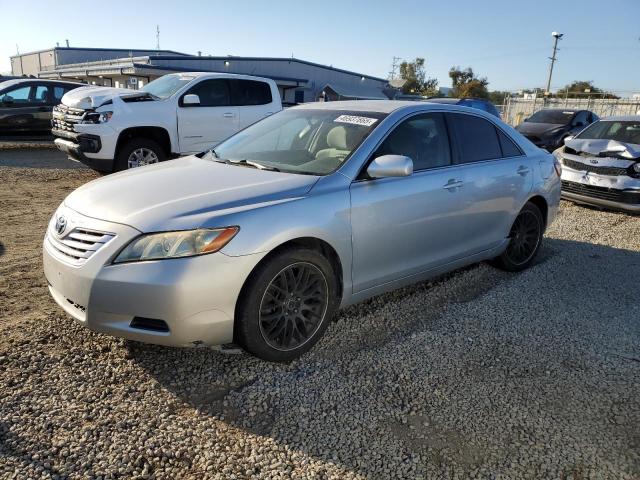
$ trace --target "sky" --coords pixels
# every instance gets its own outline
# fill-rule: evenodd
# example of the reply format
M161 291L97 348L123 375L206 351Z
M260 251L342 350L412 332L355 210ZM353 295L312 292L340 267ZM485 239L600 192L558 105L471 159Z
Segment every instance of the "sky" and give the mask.
M66 39L75 47L156 48L156 25L160 26L160 47L190 54L251 56L294 57L384 78L388 77L394 56L402 59L425 58L427 75L438 79L440 86L450 87L448 72L452 66L471 67L477 74L488 78L490 90L515 90L545 86L553 41L551 31L564 32L552 81L552 91L576 80L593 80L596 86L627 96L640 90L640 0L579 1L559 0L456 0L452 1L410 0L325 0L307 3L299 0L248 0L172 1L158 0L58 1L0 0L2 24L0 28L0 72L10 72L9 56L24 52L64 45Z

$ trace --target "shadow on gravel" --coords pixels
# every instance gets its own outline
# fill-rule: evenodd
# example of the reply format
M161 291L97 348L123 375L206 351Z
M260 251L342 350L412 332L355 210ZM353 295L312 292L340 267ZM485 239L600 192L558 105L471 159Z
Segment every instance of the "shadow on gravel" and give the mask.
M266 363L245 354L225 355L209 350L172 349L128 342L128 355L166 389L201 415L214 416L231 426L268 438L322 460L336 463L356 473L371 474L362 458L381 454L374 446L382 435L393 440L383 454L385 463L401 465L421 456L420 462L449 464L455 470L469 472L481 465L508 465L512 458L534 463L529 451L509 436L496 435L507 416L516 425L526 426L530 438L554 447L559 458L580 458L581 451L595 449L599 460L617 454L597 439L607 436L613 445L635 445L640 441L632 426L640 414L626 399L635 397L633 382L639 379L636 362L624 360L634 354L640 329L635 314L640 312L636 284L640 274L640 252L581 242L547 239L536 263L529 271L513 275L474 265L433 282L426 282L380 296L340 314L319 345L302 358L287 365ZM584 394L584 386L608 382L612 377L620 380L622 387L615 391L600 389L587 392L592 415L576 415L567 399ZM377 311L394 302L400 319L389 326L376 317ZM617 424L606 416L614 400L619 403ZM340 447L327 451L328 438L340 438ZM560 441L565 435L575 439L577 449ZM476 424L467 420L481 414L484 421ZM481 412L469 405L491 405ZM481 441L470 441L468 427ZM496 395L507 403L493 406ZM365 340L368 336L380 338L372 345ZM409 423L398 420L409 414ZM349 336L353 329L364 334Z
M4 242L0 242L0 256L2 256L5 252L5 247L3 243Z

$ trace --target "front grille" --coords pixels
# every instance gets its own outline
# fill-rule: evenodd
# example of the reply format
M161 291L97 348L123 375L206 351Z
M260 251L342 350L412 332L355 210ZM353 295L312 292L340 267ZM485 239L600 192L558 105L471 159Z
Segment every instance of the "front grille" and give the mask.
M54 130L70 131L73 132L75 124L79 123L87 111L86 110L69 107L62 104L55 106L53 110L51 123Z
M564 158L562 163L571 169L604 175L617 176L625 176L628 174L628 170L625 168L609 166L600 166L588 164Z
M50 230L47 237L52 248L71 263L78 265L85 263L88 259L107 243L116 236L114 234L81 228L76 227L61 238L54 232Z
M628 204L640 204L640 191L627 191L573 182L562 180L562 189L564 192L571 193L609 201Z

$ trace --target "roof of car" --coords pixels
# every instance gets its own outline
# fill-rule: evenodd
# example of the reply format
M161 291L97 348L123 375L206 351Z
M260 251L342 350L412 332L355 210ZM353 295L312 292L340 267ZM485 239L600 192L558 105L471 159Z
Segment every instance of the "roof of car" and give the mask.
M544 108L541 110L548 111L553 111L572 112L576 112L585 111L584 109L564 108Z
M599 119L602 121L640 121L640 115L626 115L622 116L612 116Z
M16 79L8 80L4 81L0 81L0 85L4 88L15 85L26 83L54 84L63 84L83 86L87 86L88 85L78 82L73 82L61 80L51 80L35 78L20 78Z
M347 101L313 102L302 104L291 108L300 109L342 110L347 111L360 111L367 112L390 113L401 108L406 107L426 106L426 102L422 102L395 100L351 100Z

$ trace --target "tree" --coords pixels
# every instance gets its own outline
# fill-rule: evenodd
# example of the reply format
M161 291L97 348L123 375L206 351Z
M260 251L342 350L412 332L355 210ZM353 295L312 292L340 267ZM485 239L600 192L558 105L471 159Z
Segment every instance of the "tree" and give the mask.
M463 70L457 66L453 66L449 72L449 76L452 80L452 89L450 93L450 96L458 98L467 98L471 97L484 98L489 98L489 93L487 87L489 83L486 77L479 78L475 76L473 70L469 67Z
M426 78L425 67L425 58L417 58L412 62L403 61L400 65L400 77L406 81L402 88L403 93L408 94L413 94L427 96L432 96L437 94L438 90L438 83L436 78Z
M556 92L556 96L561 98L568 97L582 97L592 95L601 98L617 99L619 97L612 93L604 91L598 87L594 86L593 81L575 81ZM589 92L585 91L589 89Z
M511 93L507 91L502 91L496 90L488 93L488 97L491 102L496 105L501 105L505 103L505 98L510 97Z

